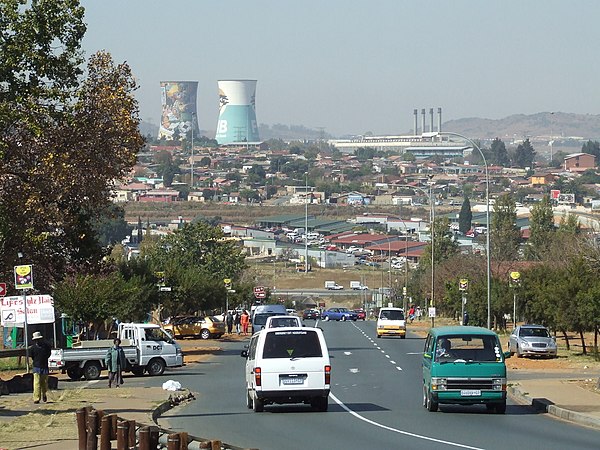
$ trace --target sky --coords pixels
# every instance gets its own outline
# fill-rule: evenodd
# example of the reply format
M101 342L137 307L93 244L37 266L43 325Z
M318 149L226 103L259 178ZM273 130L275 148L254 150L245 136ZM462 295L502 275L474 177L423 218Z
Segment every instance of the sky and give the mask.
M256 112L258 123L293 125L321 128L330 135L363 134L405 134L413 128L413 109L443 108L443 121L474 117L497 119L512 115L555 111L584 114L600 114L600 60L597 49L600 42L600 0L307 0L297 1L275 0L81 0L88 29L82 46L87 57L99 50L108 50L116 62L128 62L140 86L136 93L142 119L158 125L160 118L160 81L199 81L197 106L200 129L215 131L218 117L218 79L257 79Z

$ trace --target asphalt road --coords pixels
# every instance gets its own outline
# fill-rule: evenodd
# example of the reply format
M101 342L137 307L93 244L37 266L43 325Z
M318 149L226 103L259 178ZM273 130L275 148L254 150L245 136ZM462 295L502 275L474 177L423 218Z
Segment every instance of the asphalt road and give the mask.
M245 407L244 359L239 356L244 342L223 343L224 351L207 361L170 373L184 386L198 393L197 400L188 405L171 410L159 421L162 426L206 438L218 439L233 445L263 449L353 449L364 448L443 449L456 448L479 449L599 449L600 432L563 422L538 413L531 408L510 403L505 415L488 414L484 406L442 406L439 412L431 413L422 407L422 383L420 360L423 340L409 334L407 339L375 339L375 322L318 322L325 333L332 361L332 390L329 402L329 411L324 413L315 412L305 405L268 405L263 413L255 413Z

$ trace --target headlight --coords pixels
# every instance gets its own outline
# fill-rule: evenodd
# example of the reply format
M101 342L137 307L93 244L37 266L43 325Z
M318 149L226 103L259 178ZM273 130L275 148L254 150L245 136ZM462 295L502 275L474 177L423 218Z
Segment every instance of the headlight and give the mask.
M550 348L556 348L556 342L553 340L552 340L546 345Z
M506 378L496 378L492 380L493 388L494 391L502 391L506 390Z
M523 347L530 347L530 343L528 341L522 340L521 342L520 340L520 345Z
M441 378L433 377L431 380L431 389L435 391L435 390L440 391L445 391L447 387L447 382L446 378Z

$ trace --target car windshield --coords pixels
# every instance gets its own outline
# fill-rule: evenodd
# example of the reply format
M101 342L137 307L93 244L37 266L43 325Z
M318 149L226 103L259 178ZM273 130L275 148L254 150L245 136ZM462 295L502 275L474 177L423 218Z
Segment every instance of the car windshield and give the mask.
M268 317L279 315L281 313L262 313L258 314L255 314L253 321L254 326L264 326L266 323Z
M270 323L270 327L274 328L277 327L291 327L298 326L298 320L294 318L273 318Z
M533 328L525 327L520 329L520 336L523 337L541 337L546 338L550 337L548 330L544 328Z
M165 341L169 342L173 339L170 336L163 332L163 330L159 328L146 328L144 334L144 336L145 340L150 341Z
M338 311L341 312L348 312L350 311L346 308L339 308Z
M465 335L463 336L445 336L438 338L436 345L436 354L435 359L439 362L491 362L500 361L502 354L500 344L495 336L481 335Z
M403 311L397 310L382 310L380 314L380 319L395 320L404 320L404 315Z
M322 351L318 336L316 332L302 329L303 330L285 331L278 331L268 333L265 339L263 358L291 358L322 357Z

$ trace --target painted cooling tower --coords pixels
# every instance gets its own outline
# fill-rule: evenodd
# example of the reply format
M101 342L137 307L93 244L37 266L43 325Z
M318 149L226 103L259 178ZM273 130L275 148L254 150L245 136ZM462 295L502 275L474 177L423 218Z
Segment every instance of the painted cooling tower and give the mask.
M183 140L189 132L193 129L194 134L197 135L199 131L197 121L197 92L198 82L192 81L163 81L160 83L161 89L161 99L162 107L161 124L159 129L158 138L164 138L168 140Z
M223 81L218 81L219 95L219 116L215 138L219 144L226 144L236 142L259 142L258 128L256 119L255 104L256 80L225 80Z

